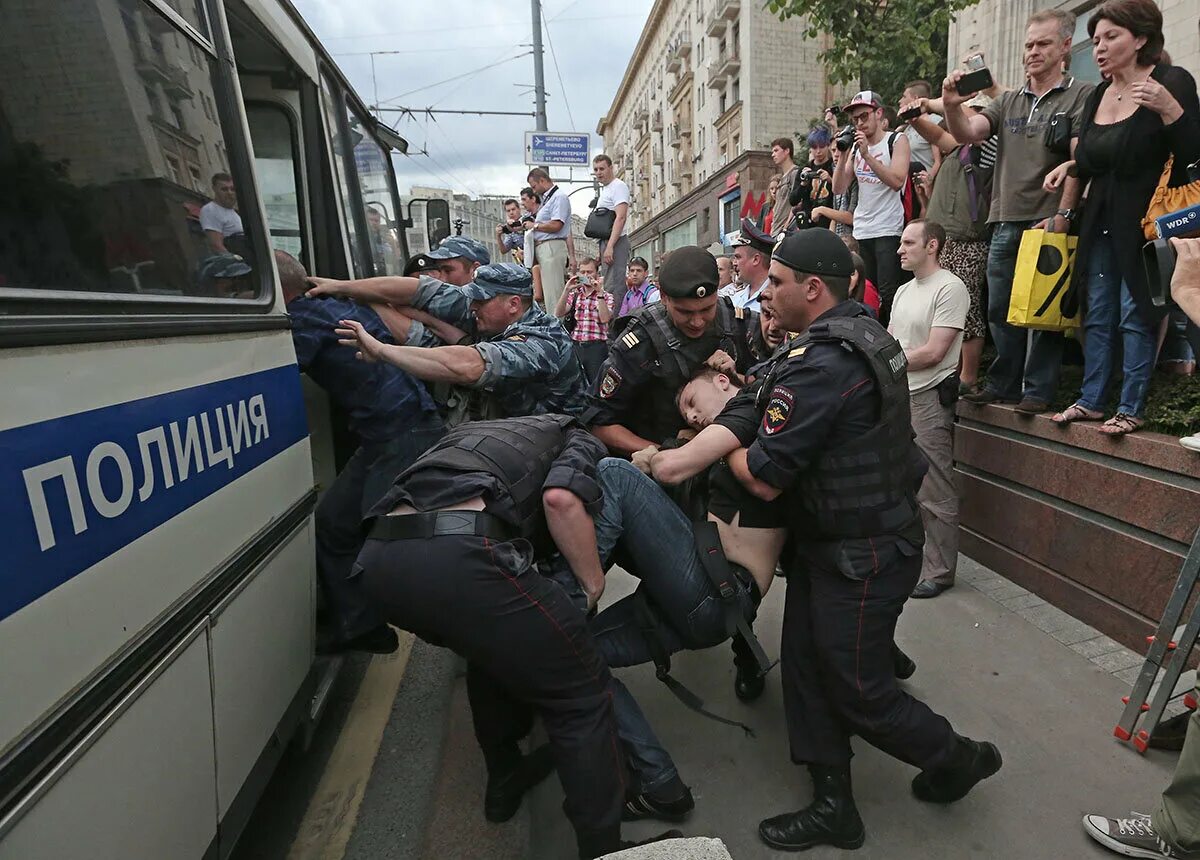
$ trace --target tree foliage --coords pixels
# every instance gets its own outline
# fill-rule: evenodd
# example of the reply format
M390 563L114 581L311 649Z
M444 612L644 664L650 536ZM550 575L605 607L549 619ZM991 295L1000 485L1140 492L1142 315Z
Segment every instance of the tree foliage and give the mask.
M891 104L895 104L908 80L924 78L935 84L943 77L946 63L948 25L953 14L975 4L979 0L767 0L766 7L782 19L804 16L808 25L807 37L816 39L828 33L830 46L819 55L833 84L851 83L877 91Z

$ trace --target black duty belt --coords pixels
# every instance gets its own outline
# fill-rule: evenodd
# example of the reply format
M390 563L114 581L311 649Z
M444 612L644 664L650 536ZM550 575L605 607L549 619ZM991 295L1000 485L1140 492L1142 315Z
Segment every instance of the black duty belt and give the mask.
M375 519L368 536L372 539L391 541L413 539L425 539L443 536L469 536L484 537L502 541L511 540L518 536L515 528L492 514L480 511L468 511L464 510L382 516Z

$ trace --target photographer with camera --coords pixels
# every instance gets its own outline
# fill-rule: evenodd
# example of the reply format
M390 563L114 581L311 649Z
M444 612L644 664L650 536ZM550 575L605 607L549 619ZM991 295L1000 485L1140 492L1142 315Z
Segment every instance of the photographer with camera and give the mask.
M993 226L987 266L989 324L997 352L982 390L964 395L964 399L973 403L1016 402L1018 410L1032 415L1044 411L1055 395L1062 361L1063 337L1059 332L1035 331L1007 324L1018 251L1023 233L1031 227L1066 233L1082 188L1076 180L1068 177L1060 194L1042 189L1045 175L1070 158L1081 127L1083 107L1093 87L1063 75L1063 64L1070 54L1076 18L1074 14L1053 8L1034 13L1028 20L1024 48L1025 86L1002 94L980 113L963 111L965 103L994 82L985 68L953 71L943 80L942 97L946 128L960 144L981 144L994 134L999 135L989 223Z
M608 354L608 332L615 305L615 296L606 290L599 276L599 263L595 259L587 258L580 261L578 274L568 280L554 310L554 315L563 321L570 332L574 347L589 383L594 382Z
M524 242L524 228L522 223L519 202L511 198L504 201L504 205L506 220L495 227L495 240L502 253L511 253L515 262L522 263Z
M798 176L792 188L789 201L794 213L794 226L800 228L815 227L828 228L831 220L825 214L817 215L818 208L827 213L833 203L832 176L835 164L831 151L832 136L827 127L822 125L812 129L807 137L809 160Z
M842 130L835 139L835 145L851 158L841 158L833 177L833 194L842 194L848 191L852 181L857 180L859 197L854 216L853 235L859 243L869 279L876 285L882 300L880 321L885 327L889 319L892 301L901 277L898 253L901 234L905 225L905 211L902 194L909 175L910 149L907 137L898 133L886 133L883 124L883 101L874 91L862 91L844 109L853 125Z
M1177 187L1187 183L1187 165L1200 156L1200 108L1195 81L1185 69L1163 63L1162 15L1153 0L1110 0L1101 4L1088 20L1095 61L1106 80L1095 89L1084 106L1074 161L1061 165L1046 178L1044 189L1052 193L1073 174L1090 186L1081 224L1074 283L1086 296L1084 319L1084 380L1078 401L1052 418L1057 424L1101 420L1120 338L1122 390L1116 413L1099 428L1104 435L1121 436L1139 429L1158 347L1160 326L1168 308L1154 306L1140 256L1144 237L1142 222L1170 157L1174 156L1168 185Z

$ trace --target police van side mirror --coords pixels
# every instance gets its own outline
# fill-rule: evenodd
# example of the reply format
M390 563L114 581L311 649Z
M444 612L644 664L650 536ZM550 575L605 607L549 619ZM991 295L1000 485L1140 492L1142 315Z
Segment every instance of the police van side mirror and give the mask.
M442 241L450 235L450 216L448 201L435 199L426 201L425 206L426 230L430 249L435 248Z

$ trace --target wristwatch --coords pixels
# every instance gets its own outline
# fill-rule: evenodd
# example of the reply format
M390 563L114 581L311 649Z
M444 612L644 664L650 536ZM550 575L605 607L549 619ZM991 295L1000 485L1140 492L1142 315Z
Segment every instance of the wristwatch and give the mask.
M1069 209L1058 209L1055 215L1064 217L1069 222L1073 223L1076 217L1076 210L1067 208Z

